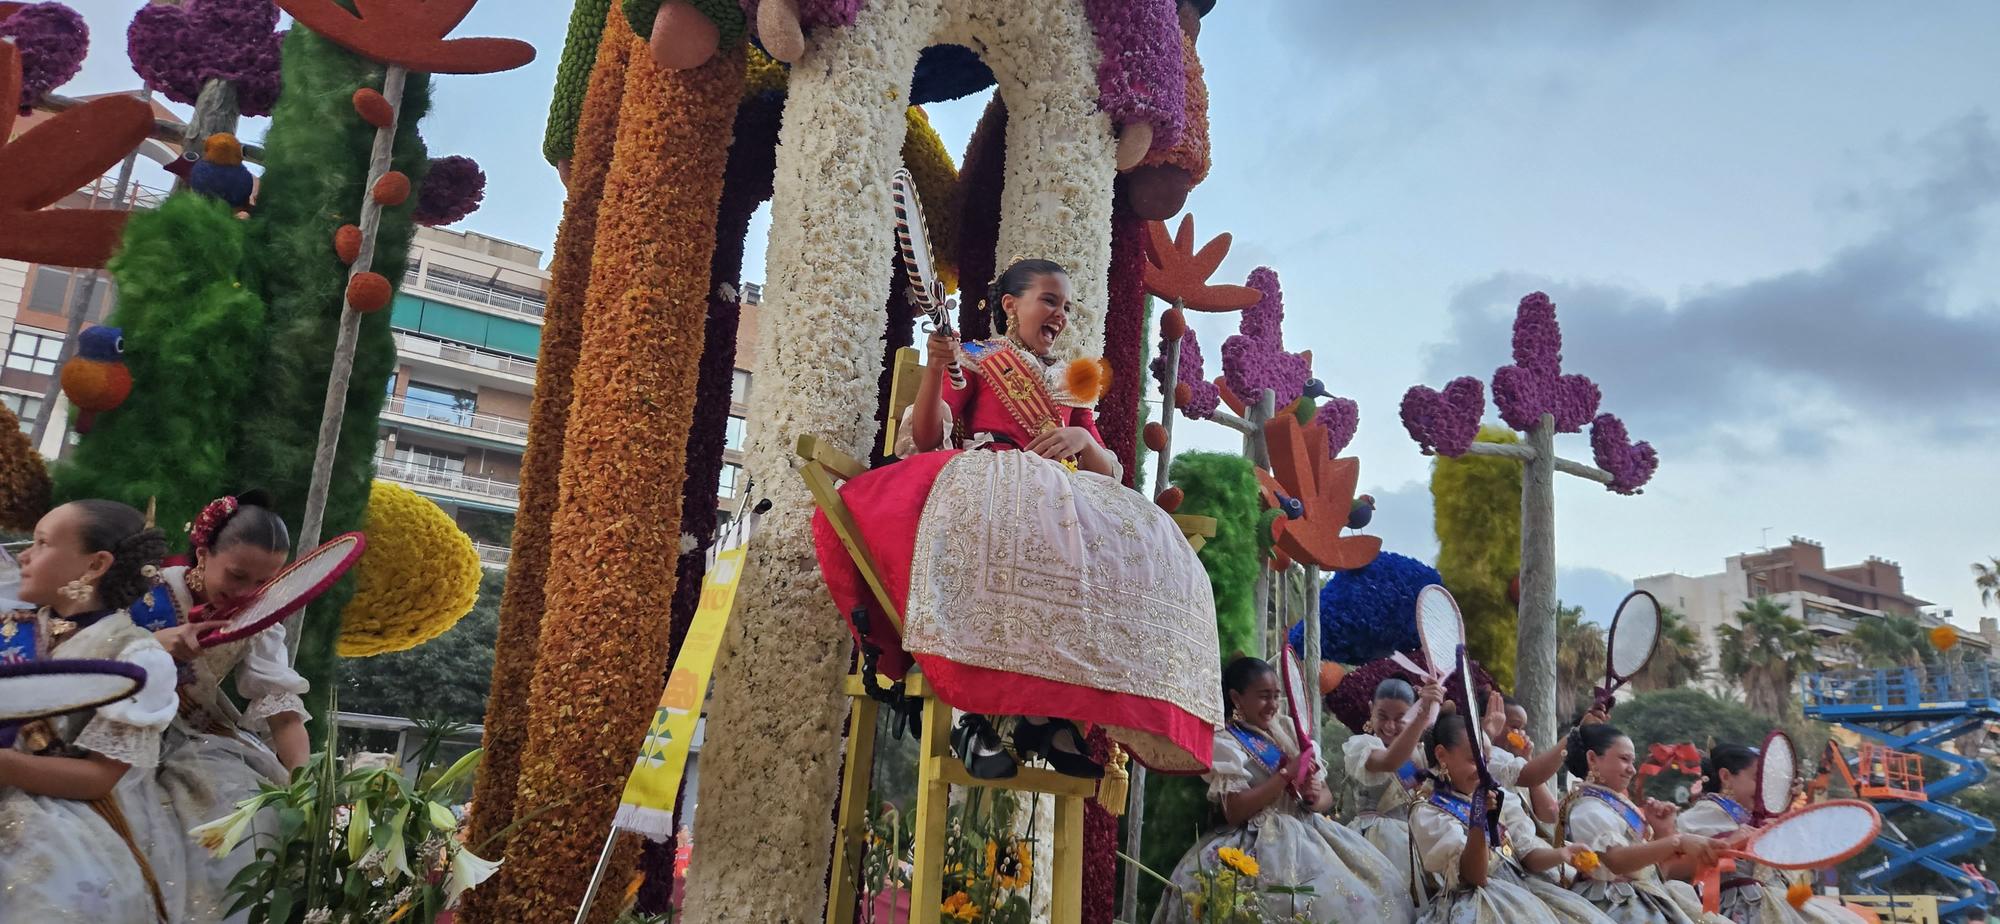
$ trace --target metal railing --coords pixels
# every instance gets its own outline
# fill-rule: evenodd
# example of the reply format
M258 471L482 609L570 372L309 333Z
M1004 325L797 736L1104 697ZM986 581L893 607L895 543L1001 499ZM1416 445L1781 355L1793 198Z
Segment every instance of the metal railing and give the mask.
M493 545L477 541L472 542L479 555L482 565L497 569L503 569L511 562L511 548Z
M1873 669L1847 669L1808 674L1800 679L1804 701L1809 708L1867 707L1877 710L1917 709L1933 704L1994 699L1993 667L1986 663L1965 664Z
M393 333L399 352L481 370L531 379L536 376L536 362L514 356L434 339L398 330Z
M378 457L375 462L377 473L390 480L414 487L450 491L518 504L519 484L391 459Z
M428 272L423 272L420 286L427 291L538 319L544 316L546 308L545 299L442 276Z
M88 208L147 209L157 208L167 196L168 192L134 183L128 183L124 199L120 201L116 197L116 179L112 176L107 175L97 177L77 191L91 200Z
M406 396L390 396L384 412L404 418L442 424L461 429L494 435L511 441L525 441L528 433L528 422L474 411L465 411L431 402L408 400Z

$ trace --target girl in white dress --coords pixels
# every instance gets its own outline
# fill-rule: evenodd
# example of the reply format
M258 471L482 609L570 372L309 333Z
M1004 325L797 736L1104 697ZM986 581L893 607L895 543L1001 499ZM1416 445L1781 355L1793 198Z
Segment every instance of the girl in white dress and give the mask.
M1436 683L1426 683L1420 693L1402 679L1392 677L1382 680L1376 687L1367 722L1344 742L1342 749L1347 777L1354 784L1357 815L1351 825L1397 867L1400 882L1412 883L1413 858L1408 819L1422 774L1419 744L1437 716L1444 690Z
M1757 795L1758 750L1737 744L1718 744L1703 761L1703 795L1679 814L1679 830L1728 842L1742 839L1757 830L1750 823L1752 806ZM1737 858L1734 871L1725 873L1720 881L1719 913L1736 924L1856 924L1860 919L1835 904L1817 897L1794 909L1786 895L1790 884L1784 872Z
M1585 899L1547 883L1548 896L1530 887L1531 874L1564 864L1584 849L1577 845L1553 846L1540 837L1527 813L1511 798L1492 810L1500 812L1502 844L1489 844L1485 825L1473 825L1472 797L1457 787L1477 782L1477 769L1464 717L1455 714L1441 717L1425 737L1425 751L1435 769L1427 796L1411 811L1410 834L1431 882L1431 897L1418 915L1420 924L1496 924L1551 920L1569 924L1608 924L1608 919Z
M1186 896L1199 890L1196 873L1220 873L1237 851L1255 862L1262 886L1310 888L1307 897L1264 893L1264 909L1275 919L1291 921L1296 912L1314 924L1409 924L1414 911L1394 866L1360 835L1320 814L1333 806L1323 767L1315 767L1301 794L1289 788L1298 768L1299 748L1288 719L1282 717L1278 678L1270 664L1249 656L1233 662L1223 671L1223 685L1231 716L1227 726L1215 735L1213 769L1205 775L1210 799L1220 805L1226 827L1197 842L1178 864L1153 918L1154 924L1189 924L1201 918Z
M148 679L134 696L90 710L18 728L10 747L0 748L0 921L113 923L181 920L179 855L154 856L146 851L147 833L172 826L151 772L157 764L161 735L175 713L174 664L154 638L133 624L126 609L145 592L166 549L163 536L135 509L113 501L85 500L59 506L37 522L32 546L21 555L20 599L40 609L0 616L0 657L15 659L108 659L139 665Z
M1636 771L1636 752L1630 739L1608 723L1580 726L1569 735L1568 770L1586 781L1567 795L1559 809L1558 838L1576 842L1593 851L1598 862L1578 868L1582 874L1573 888L1619 924L1723 924L1727 919L1703 914L1695 891L1683 880L1696 869L1714 862L1721 845L1710 838L1678 831L1675 807L1649 799L1643 810L1624 795Z
M132 610L135 621L150 630L181 666L180 710L165 736L158 777L176 818L181 848L190 851L186 898L189 921L223 920L227 884L252 858L252 848L246 845L218 859L196 850L184 832L233 812L239 802L257 794L260 784L281 785L310 757L302 697L310 685L290 666L284 625L273 626L245 640L205 649L196 642L205 617L250 594L284 567L290 553L290 533L262 491L211 501L189 528L195 565L163 568L161 582ZM221 687L230 676L248 708L240 712Z

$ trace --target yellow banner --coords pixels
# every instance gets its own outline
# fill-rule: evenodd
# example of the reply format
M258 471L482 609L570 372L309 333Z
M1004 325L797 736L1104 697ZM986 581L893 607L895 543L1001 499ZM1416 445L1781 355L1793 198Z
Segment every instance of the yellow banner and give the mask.
M679 652L625 790L613 824L656 841L665 841L676 830L673 810L712 673L742 573L746 547L739 545L716 552L709 564L696 614Z

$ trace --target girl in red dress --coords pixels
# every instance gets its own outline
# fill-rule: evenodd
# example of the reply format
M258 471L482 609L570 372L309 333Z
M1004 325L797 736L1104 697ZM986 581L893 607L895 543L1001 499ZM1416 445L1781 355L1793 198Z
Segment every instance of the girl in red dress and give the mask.
M919 396L906 415L898 450L903 459L850 480L841 491L904 624L900 633L879 607L823 513L813 518L818 557L832 596L863 646L879 652L878 670L894 680L916 663L939 698L970 715L954 739L971 770L986 777L1012 775L1015 760L1000 748L1000 731L979 716L1008 716L1016 752L1039 754L1060 771L1084 776L1102 772L1087 759L1077 722L1103 726L1134 758L1159 771L1190 773L1207 771L1221 713L1214 605L1204 570L1173 519L1143 496L1122 486L1117 458L1103 446L1083 384L1097 375L1072 375L1048 356L1069 322L1072 292L1066 271L1049 260L1021 260L999 275L987 299L1003 338L966 344L933 334ZM945 374L954 360L963 373L963 388Z

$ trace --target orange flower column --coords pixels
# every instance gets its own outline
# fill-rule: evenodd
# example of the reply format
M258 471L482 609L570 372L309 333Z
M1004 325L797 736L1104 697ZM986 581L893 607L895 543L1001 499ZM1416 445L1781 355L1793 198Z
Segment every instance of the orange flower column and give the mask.
M719 55L694 70L665 72L635 45L629 63L614 155L605 187L560 478L560 506L551 524L545 613L516 803L546 812L524 819L508 844L504 882L491 919L512 922L568 922L575 913L657 698L668 653L667 610L679 540L685 447L701 357L715 221L745 66L737 54ZM631 852L626 859L606 880L621 883L629 873Z
M564 440L572 397L573 373L582 339L586 298L591 284L591 256L596 244L600 199L611 164L625 84L628 51L636 40L615 8L610 14L593 67L575 142L570 190L551 266L551 284L542 331L536 391L531 409L529 439L522 462L520 496L484 728L485 753L475 791L470 843L482 843L514 822L520 762L528 736L530 687L539 651L551 521L557 509ZM511 870L504 865L494 885L467 893L466 919L493 920L483 914ZM486 856L504 855L503 839Z

